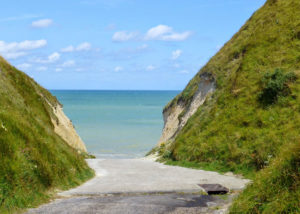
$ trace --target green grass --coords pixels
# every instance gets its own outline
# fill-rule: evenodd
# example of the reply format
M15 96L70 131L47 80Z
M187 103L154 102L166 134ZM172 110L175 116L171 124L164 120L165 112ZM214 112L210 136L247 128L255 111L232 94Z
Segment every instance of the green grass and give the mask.
M82 155L72 148L55 133L51 118L55 119L52 111L47 102L51 102L53 106L59 102L49 92L41 87L32 79L22 72L8 64L4 59L0 57L0 213L9 213L29 207L32 207L48 200L51 195L50 193L58 189L66 189L75 186L92 177L94 172L87 165Z
M259 172L256 177L253 184L247 187L235 202L231 208L231 213L271 213L269 214L278 213L300 213L300 142L293 142L289 145L285 145L277 159L272 161L271 166Z
M222 164L220 164L216 162L201 162L181 161L177 161L167 160L161 159L160 161L168 165L179 166L188 168L205 170L210 171L216 171L222 174L223 174L230 171L230 168L228 168ZM246 169L240 168L242 169L238 169L234 172L237 174L244 175L242 176L249 179L253 179L255 175L253 172Z
M283 149L292 142L300 142L300 54L300 1L294 0L268 0L264 6L253 14L253 15L245 24L199 72L189 83L182 93L165 107L171 109L179 103L188 107L200 81L200 75L205 72L211 74L216 81L217 88L213 95L195 113L176 137L173 143L163 148L161 155L171 163L187 165L188 162L219 171L232 171L236 173L242 173L247 176L251 176L263 169L277 173L275 167L271 167L271 163L281 160L280 154L285 154L289 159L289 153L282 153ZM270 192L274 197L269 196L270 200L275 200L279 195L275 192ZM258 183L267 182L259 176L255 179ZM259 212L264 212L263 204ZM286 187L279 185L278 189ZM296 199L292 193L290 197ZM236 203L243 199L237 199ZM274 213L280 212L274 209Z

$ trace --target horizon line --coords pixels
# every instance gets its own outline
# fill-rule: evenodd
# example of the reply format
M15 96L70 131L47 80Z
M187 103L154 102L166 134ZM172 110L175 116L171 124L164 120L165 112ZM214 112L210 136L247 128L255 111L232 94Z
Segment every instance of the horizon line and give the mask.
M53 91L181 91L184 89L48 89L46 90Z

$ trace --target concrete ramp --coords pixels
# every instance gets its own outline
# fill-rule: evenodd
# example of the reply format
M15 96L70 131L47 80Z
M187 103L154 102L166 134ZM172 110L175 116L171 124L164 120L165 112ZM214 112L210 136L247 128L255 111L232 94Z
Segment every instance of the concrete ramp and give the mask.
M231 190L236 190L243 189L248 180L238 178L234 176L230 176L222 175L216 172L206 171L166 165L146 159L92 159L87 162L96 172L96 177L76 188L60 193L61 196L75 196L90 195L113 194L136 193L166 193L179 192L190 193L204 191L198 184L219 184Z
M34 209L30 209L27 214L88 214L121 214L126 213L131 214L193 214L197 213L202 214L225 214L236 192L225 197L220 197L217 195L204 195L198 193L212 186L203 184L219 184L231 190L238 190L244 188L248 180L240 179L236 177L221 175L215 172L190 169L174 166L169 166L146 159L95 159L88 160L88 164L95 170L96 175L93 179L78 187L65 192L59 193L60 197L50 203L46 204ZM202 183L203 188L198 185Z

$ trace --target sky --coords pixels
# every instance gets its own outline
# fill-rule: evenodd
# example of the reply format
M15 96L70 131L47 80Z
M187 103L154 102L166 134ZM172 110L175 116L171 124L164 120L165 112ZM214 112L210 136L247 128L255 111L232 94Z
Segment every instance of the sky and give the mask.
M47 89L77 89L126 90L182 90L205 63L233 36L255 11L263 5L266 0L140 0L53 0L49 1L31 0L22 1L18 0L11 0L1 2L0 15L0 54L13 65L26 73Z

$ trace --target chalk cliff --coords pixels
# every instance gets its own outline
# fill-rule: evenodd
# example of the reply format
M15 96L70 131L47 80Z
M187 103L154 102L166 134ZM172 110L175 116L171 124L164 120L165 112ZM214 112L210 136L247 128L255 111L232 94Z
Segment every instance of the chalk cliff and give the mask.
M65 114L63 111L63 109L62 105L58 103L56 106L51 106L56 119L51 118L51 120L54 126L54 131L65 141L72 147L82 152L87 152L86 146L80 137L77 133L71 121Z
M214 79L210 74L206 73L201 73L199 82L197 85L197 89L192 97L191 101L187 103L179 99L176 103L172 103L164 108L163 113L164 122L164 126L161 137L160 136L159 144L165 143L174 139L179 131L184 127L188 120L215 90L216 88L216 83Z

